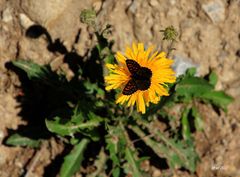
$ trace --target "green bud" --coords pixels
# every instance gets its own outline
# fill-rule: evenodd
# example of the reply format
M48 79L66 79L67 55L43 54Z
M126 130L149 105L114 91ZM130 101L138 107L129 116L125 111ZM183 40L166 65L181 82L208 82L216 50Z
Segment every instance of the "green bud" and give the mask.
M178 36L178 32L174 28L173 26L168 26L170 27L165 28L165 30L161 30L159 31L163 32L164 38L163 36L163 40L168 40L172 41L176 40L177 36Z
M80 15L80 20L81 22L86 24L90 26L95 26L96 24L95 19L96 21L96 12L94 10L88 9L86 9L82 11Z

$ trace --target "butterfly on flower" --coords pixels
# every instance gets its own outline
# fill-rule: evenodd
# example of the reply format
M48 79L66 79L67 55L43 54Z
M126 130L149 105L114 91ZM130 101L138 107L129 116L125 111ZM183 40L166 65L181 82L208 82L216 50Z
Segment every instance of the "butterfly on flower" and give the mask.
M121 89L121 93L117 97L116 103L122 104L126 103L128 107L136 105L138 111L142 113L146 113L146 107L152 103L157 104L160 100L161 96L169 96L168 89L165 87L167 83L174 83L176 80L175 73L170 66L173 64L173 60L166 58L166 52L154 52L154 46L150 46L145 49L144 44L140 43L137 44L133 43L131 47L127 46L124 54L117 52L115 56L118 63L111 64L107 62L106 67L110 70L109 75L105 76L106 90Z
M130 95L137 91L137 90L141 90L142 91L146 90L150 87L151 83L152 72L149 68L145 67L141 67L136 61L129 59L127 59L126 62L127 67L129 71L131 74L131 78L127 83L122 91L123 95Z

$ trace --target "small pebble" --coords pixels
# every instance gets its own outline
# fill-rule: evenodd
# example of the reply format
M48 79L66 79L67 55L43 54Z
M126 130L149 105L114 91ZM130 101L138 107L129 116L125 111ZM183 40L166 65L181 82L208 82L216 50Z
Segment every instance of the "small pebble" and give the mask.
M225 18L225 7L222 1L220 0L214 0L202 5L202 7L205 12L210 18L213 22L213 23L217 23L223 21Z
M173 68L176 73L176 77L177 76L184 74L188 68L196 67L197 68L197 72L196 74L197 76L199 75L198 71L199 67L197 64L193 64L190 59L183 57L179 55L175 55L173 58L175 61L173 65Z
M162 175L161 171L157 169L155 170L154 171L152 175L152 177L161 177Z
M9 8L6 8L2 13L2 21L7 22L5 23L9 23L13 21L12 12L13 11Z
M100 11L102 6L102 1L100 0L95 0L93 3L93 7L96 12Z
M30 20L28 16L27 17L24 13L20 13L19 15L20 21L21 26L25 28L26 29L33 25L34 23L34 22Z
M150 0L150 5L153 6L153 7L158 5L158 1L156 0Z

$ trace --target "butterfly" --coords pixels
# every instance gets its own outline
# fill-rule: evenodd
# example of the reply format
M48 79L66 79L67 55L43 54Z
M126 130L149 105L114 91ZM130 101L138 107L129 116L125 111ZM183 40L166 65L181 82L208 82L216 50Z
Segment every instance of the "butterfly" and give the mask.
M146 90L150 87L151 83L152 72L149 68L145 67L141 67L136 61L129 59L127 59L126 62L127 67L129 71L131 74L131 78L125 86L122 92L124 96L125 95L130 95L137 91L137 90L141 90L142 91Z

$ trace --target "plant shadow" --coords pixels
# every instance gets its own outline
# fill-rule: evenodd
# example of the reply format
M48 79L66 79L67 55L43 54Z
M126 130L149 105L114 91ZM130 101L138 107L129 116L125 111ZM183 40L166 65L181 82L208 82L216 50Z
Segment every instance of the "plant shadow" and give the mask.
M93 83L97 84L104 89L103 84L103 76L102 63L98 61L99 59L98 52L96 47L90 51L91 57L81 56L73 49L72 51L68 51L60 39L53 40L47 29L39 25L33 25L27 29L26 34L27 37L35 39L45 35L48 44L46 47L49 52L58 53L62 54L64 58L64 63L68 64L69 68L75 74L71 80L67 80L64 75L59 75L56 71L52 71L50 65L40 66L45 68L44 78L38 77L30 79L25 71L16 66L11 62L6 63L5 67L16 74L20 80L21 86L20 85L21 94L16 95L16 99L19 104L20 110L19 115L26 123L26 125L20 125L17 130L8 130L9 137L14 134L19 134L22 136L37 140L42 139L47 139L56 135L48 131L45 122L45 118L52 119L55 117L64 117L65 119L70 119L72 115L73 105L76 105L80 99L88 99L86 95L86 90L82 81L88 80ZM64 153L56 157L53 161L59 161L63 156ZM54 174L50 175L56 176L59 170L55 170ZM7 136L3 143L6 144ZM60 164L56 168L60 169ZM48 169L46 173L50 173Z

